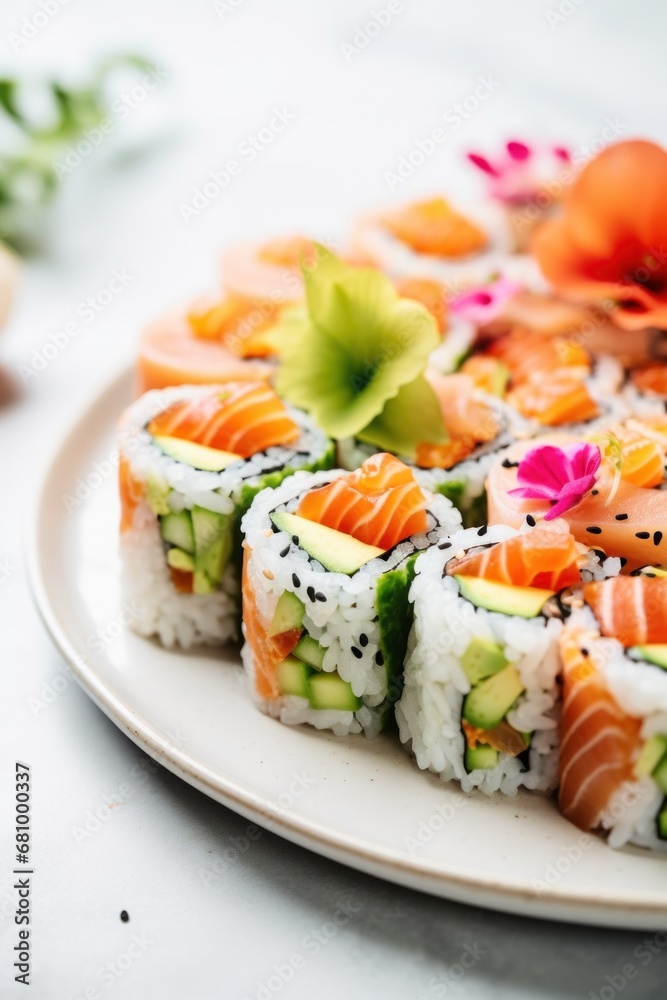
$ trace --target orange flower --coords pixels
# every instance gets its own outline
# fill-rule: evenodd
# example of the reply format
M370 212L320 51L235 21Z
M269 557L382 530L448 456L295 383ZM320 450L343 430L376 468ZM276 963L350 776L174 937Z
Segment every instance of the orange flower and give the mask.
M608 148L586 166L564 196L562 214L552 222L547 222L536 233L533 249L544 274L563 295L579 301L611 303L613 318L618 325L630 330L650 326L667 327L667 152L650 141L636 140L619 143Z

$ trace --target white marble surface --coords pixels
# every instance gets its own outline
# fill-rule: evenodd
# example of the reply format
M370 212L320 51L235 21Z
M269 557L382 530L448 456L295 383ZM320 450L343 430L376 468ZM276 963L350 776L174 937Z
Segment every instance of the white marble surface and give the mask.
M457 127L450 125L445 143L398 190L406 194L435 189L459 172L460 151L470 145L487 149L498 136L539 134L569 141L582 151L611 127L623 136L647 134L664 139L666 9L656 1L549 0L491 2L404 0L388 24L362 51L350 52L357 32L384 3L242 0L190 0L68 0L25 45L12 38L41 9L38 0L5 0L0 15L3 69L81 75L99 53L130 49L150 55L165 75L158 87L115 125L113 133L64 180L46 252L26 267L16 307L0 341L0 363L19 380L20 399L0 412L0 445L3 471L0 527L1 767L0 997L25 996L25 987L13 983L14 897L10 882L13 761L24 758L33 768L34 877L32 998L106 997L181 1000L286 997L482 998L657 997L664 994L665 950L643 946L646 935L534 923L439 901L360 876L263 833L249 838L247 823L151 764L91 703L67 675L32 609L23 567L21 529L26 493L61 424L130 352L140 324L164 307L215 285L218 248L241 235L302 228L336 237L355 208L390 196L386 174L485 78L495 80L494 93ZM243 163L230 185L187 225L178 206L192 201L193 191L232 158ZM53 333L76 321L79 334L24 385L21 377ZM251 162L240 144L270 122L276 107L295 117ZM106 287L114 270L126 271L128 285L90 322L80 303ZM80 831L107 798L121 800L88 836ZM349 920L329 938L339 906L349 907Z

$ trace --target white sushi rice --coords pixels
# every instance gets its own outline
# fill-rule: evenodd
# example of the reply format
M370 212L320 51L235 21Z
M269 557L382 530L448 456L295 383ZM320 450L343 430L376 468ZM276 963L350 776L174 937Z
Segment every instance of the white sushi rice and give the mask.
M641 739L646 740L655 735L667 736L667 671L659 667L631 658L617 639L595 636L599 628L590 608L584 608L572 615L571 626L583 629L591 635L591 641L587 643L591 657L610 693L625 713L642 720ZM609 846L617 848L629 843L654 850L667 851L667 842L657 836L656 819L665 797L649 775L623 785L608 805L601 819L601 826L608 831Z
M403 694L395 710L402 742L410 745L420 768L437 772L444 780L457 779L466 793L477 787L488 795L499 791L512 796L521 786L546 792L556 786L559 702L556 679L559 669L557 641L564 623L556 618L523 619L477 608L461 596L455 578L443 574L448 560L480 545L500 542L517 534L514 529L500 525L489 528L481 539L477 529L469 528L454 536L448 549L434 547L419 557L410 596L414 604L414 622L409 642ZM467 772L464 765L465 741L461 726L462 703L471 688L460 659L474 638L499 643L507 660L515 666L526 689L506 718L517 731L532 732L528 768L512 756L501 752L497 768Z
M118 431L119 455L128 461L133 478L161 495L172 512L177 513L196 505L220 514L232 515L242 501L244 487L258 488L266 475L285 469L297 469L315 461L331 464L330 442L311 419L300 411L287 408L303 431L293 447L278 446L233 463L221 472L205 472L169 457L160 449L147 429L150 420L173 404L210 395L212 386L175 386L148 392L129 407L123 416ZM237 637L240 607L240 582L231 560L224 573L220 590L207 594L180 593L174 587L167 564L156 515L145 500L136 509L131 529L122 534L121 543L123 599L133 602L138 609L131 626L143 636L156 636L166 646L219 645Z
M302 494L341 475L340 470L334 472L298 473L274 489L266 490L257 496L242 522L248 549L247 573L256 598L258 613L263 620L270 621L280 596L286 591L296 594L305 605L304 629L326 649L322 670L329 672L337 671L341 678L350 683L353 693L364 702L357 712L315 710L304 698L284 695L274 700L259 699L256 690L253 656L247 640L243 647L242 655L252 695L262 710L288 724L308 723L318 728L330 729L337 735L363 732L370 737L380 730L387 707L388 683L386 666L382 661L375 589L379 576L400 566L413 554L446 537L460 528L460 514L445 497L428 495L429 531L397 544L389 556L371 560L352 575L328 571L282 531L273 531L270 515L278 509L294 510ZM367 641L364 645L358 638L363 633Z

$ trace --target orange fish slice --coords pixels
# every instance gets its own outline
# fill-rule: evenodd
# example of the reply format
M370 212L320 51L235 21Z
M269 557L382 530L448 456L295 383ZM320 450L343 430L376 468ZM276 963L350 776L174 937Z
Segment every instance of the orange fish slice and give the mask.
M480 552L467 555L448 564L447 574L481 577L488 580L518 586L530 586L557 591L581 581L579 566L583 560L583 549L576 542L564 521L556 520L547 525L542 523L530 531L502 541Z
M195 336L204 340L221 341L228 350L240 357L267 357L276 352L269 339L262 336L265 331L273 327L280 313L281 306L269 300L254 299L227 293L220 301L212 305L206 304L193 308L188 315L188 321Z
M488 353L502 361L510 371L513 385L517 386L533 379L537 372L550 372L561 369L576 369L576 376L586 378L590 373L590 357L587 351L575 341L564 337L544 338L524 329L517 329L499 338L490 345Z
M427 531L426 499L411 470L395 457L384 452L367 459L359 470L340 477L330 484L307 493L302 499L297 510L299 516L348 534L365 543L387 549L416 533Z
M625 714L610 693L590 655L591 637L569 628L562 633L560 647L563 669L563 701L559 758L559 805L564 815L583 830L591 830L598 826L614 795L625 782L633 780L633 765L640 748L640 721Z
M667 396L667 363L663 362L653 362L635 370L631 375L631 380L635 387L642 392L649 393L665 397Z
M448 310L446 300L446 293L444 285L437 280L424 278L406 278L395 283L399 296L419 302L427 308L437 321L440 334L444 333L448 325Z
M246 458L271 446L292 444L299 438L300 430L275 392L266 383L228 383L192 400L176 403L152 420L148 427L150 434L171 436L240 455Z
M586 385L578 378L573 377L566 368L553 372L539 372L510 392L507 397L507 402L526 417L536 419L541 425L554 427L568 423L583 422L599 415L599 407L590 395Z
M484 250L487 244L487 237L480 228L457 212L443 198L433 198L408 205L383 217L381 222L396 238L417 252L450 258L463 257Z
M591 582L584 586L584 598L594 612L602 634L606 636L616 638L625 646L667 643L667 578L639 576L621 576L602 581Z

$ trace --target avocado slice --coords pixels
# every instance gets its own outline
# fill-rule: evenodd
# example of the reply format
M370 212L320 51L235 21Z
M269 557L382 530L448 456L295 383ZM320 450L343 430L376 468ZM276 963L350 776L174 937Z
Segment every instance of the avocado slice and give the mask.
M295 629L301 629L306 606L295 594L289 591L284 591L279 598L268 631L268 636L274 636Z
M630 647L630 653L647 662L667 670L667 644L644 644L646 645Z
M293 651L293 655L310 666L317 670L323 669L323 662L326 650L322 645L306 633L304 633L297 644Z
M220 472L235 462L243 460L241 455L213 448L175 437L158 435L153 439L160 449L169 457L177 461L182 462L202 471Z
M309 699L309 680L312 670L303 662L290 655L277 665L276 672L279 690L284 695L293 695Z
M312 674L308 681L311 707L318 710L335 710L355 712L362 707L362 701L353 694L350 684L344 680L336 673L321 672Z
M220 588L222 576L231 555L233 540L231 517L194 505L191 512L194 538L195 567L193 589L196 594L205 594Z
M657 834L660 839L667 840L667 798L663 802L661 809L657 817Z
M367 562L383 554L385 550L362 542L347 534L285 511L271 515L272 522L279 529L297 539L301 548L331 571L351 575Z
M192 519L190 511L184 510L177 513L168 513L159 518L160 529L163 540L169 544L175 546L187 553L194 554L195 550L195 542Z
M461 595L476 606L508 615L532 618L539 615L544 604L556 592L538 588L514 586L477 577L455 575L455 578L459 586Z
M498 765L499 757L499 752L491 746L481 744L474 748L466 747L465 756L465 767L468 772L476 770L490 770L494 768Z
M497 643L474 637L461 658L461 665L472 687L487 677L497 673L505 667L508 663L501 646Z
M519 674L515 667L509 664L499 672L483 680L473 688L463 702L462 717L471 725L486 730L493 729L498 726L517 699L525 689Z
M652 772L652 777L663 794L667 795L667 755L662 758Z
M180 571L187 572L194 572L195 568L195 562L192 555L176 547L172 547L167 552L167 562L169 566Z
M667 752L667 738L660 735L654 735L647 740L643 746L634 768L634 772L637 777L642 777L652 774Z

